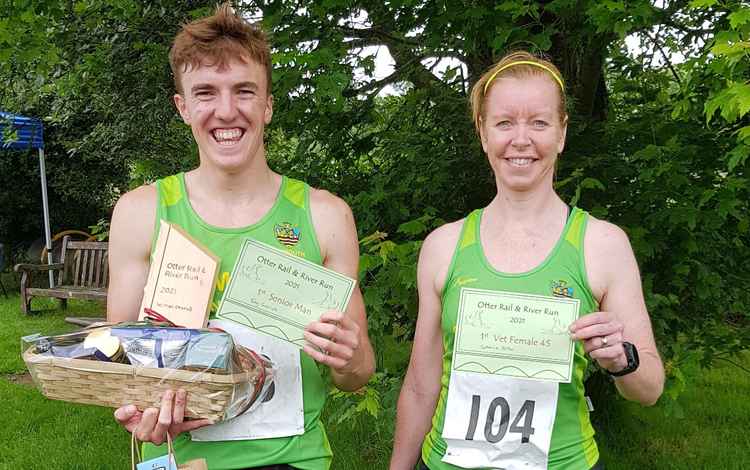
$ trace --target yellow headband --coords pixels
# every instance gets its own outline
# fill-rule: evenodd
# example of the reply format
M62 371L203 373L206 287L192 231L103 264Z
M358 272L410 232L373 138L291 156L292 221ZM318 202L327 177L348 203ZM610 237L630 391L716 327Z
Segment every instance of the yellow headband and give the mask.
M564 85L562 79L550 68L540 63L531 61L516 61L505 65L497 70L490 76L485 85L483 94L486 95L489 86L498 74L503 71L513 66L520 65L529 65L537 67L542 69L548 72L557 82L560 86L564 94Z

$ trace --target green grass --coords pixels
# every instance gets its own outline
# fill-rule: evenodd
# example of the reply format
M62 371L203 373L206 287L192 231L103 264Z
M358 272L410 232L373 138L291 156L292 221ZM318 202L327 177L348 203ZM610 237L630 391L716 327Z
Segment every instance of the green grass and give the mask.
M679 419L668 417L658 408L645 408L619 399L609 407L600 406L594 416L603 459L609 470L642 469L713 469L732 470L750 469L750 374L730 364L718 363L714 369L701 371L697 369L688 372L692 381L679 401L684 409L684 417ZM747 368L750 364L750 354L746 354L739 360Z
M592 415L602 461L608 470L750 470L750 374L732 365L719 363L714 369L702 371L696 369L688 372L692 381L679 401L684 410L684 418L665 417L664 411L658 407L646 408L618 397L607 403L598 403ZM331 442L335 457L333 469L339 470L362 469L386 469L391 445L381 437L389 432L378 431L379 427L372 417L360 417L351 425L329 426ZM739 359L746 368L750 368L750 352Z
M20 336L36 332L47 334L68 331L76 328L64 322L64 316L95 316L103 313L103 306L90 302L70 302L67 311L60 310L55 301L35 301L34 308L38 313L28 317L21 313L18 295L13 293L9 299L0 296L0 414L3 418L0 434L3 450L0 456L0 469L129 469L129 435L114 422L111 409L47 400L31 385L17 383L17 375L26 371L20 356ZM605 403L597 403L593 418L602 459L608 470L657 469L712 469L729 470L750 468L750 374L729 364L719 364L713 369L688 371L692 381L680 401L684 409L684 419L669 418L658 408L646 408L618 399ZM378 422L370 416L360 416L339 425L329 423L327 427L335 456L332 470L353 470L386 469L391 447L393 413L385 411ZM3 281L8 290L17 290L10 275L5 274ZM750 353L738 360L750 369ZM330 406L327 415L335 413Z
M60 310L58 302L50 299L34 300L32 304L34 315L28 316L22 313L14 276L5 273L2 282L11 295L7 300L0 294L0 379L0 414L2 421L0 428L0 440L3 444L3 450L0 456L0 469L129 469L129 436L112 418L112 409L47 400L30 384L18 383L19 375L26 372L26 368L20 356L22 336L37 332L49 334L71 331L77 327L64 322L65 316L103 316L104 307L100 303L70 301L67 310Z

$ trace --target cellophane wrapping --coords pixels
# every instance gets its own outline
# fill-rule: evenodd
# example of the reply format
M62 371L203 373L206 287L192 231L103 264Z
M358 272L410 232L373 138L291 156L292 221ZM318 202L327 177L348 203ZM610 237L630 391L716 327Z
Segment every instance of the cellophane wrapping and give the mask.
M235 344L230 334L216 329L192 329L159 325L147 321L115 324L102 323L74 333L49 336L37 334L22 338L23 357L38 389L49 398L73 402L118 407L133 403L140 409L160 406L162 394L167 390L185 390L187 395L185 416L191 418L206 418L216 422L227 420L253 409L260 402L272 383L274 375L274 366L268 359L243 346Z

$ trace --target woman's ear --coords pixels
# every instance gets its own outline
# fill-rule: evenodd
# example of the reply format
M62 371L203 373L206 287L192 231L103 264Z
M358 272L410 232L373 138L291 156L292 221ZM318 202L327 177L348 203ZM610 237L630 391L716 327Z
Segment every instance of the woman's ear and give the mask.
M480 139L482 146L484 152L487 153L487 140L486 133L484 129L483 118L480 116L478 120L478 128Z
M568 115L566 114L563 120L561 128L561 132L560 141L558 145L558 155L561 154L564 148L566 139L568 119Z

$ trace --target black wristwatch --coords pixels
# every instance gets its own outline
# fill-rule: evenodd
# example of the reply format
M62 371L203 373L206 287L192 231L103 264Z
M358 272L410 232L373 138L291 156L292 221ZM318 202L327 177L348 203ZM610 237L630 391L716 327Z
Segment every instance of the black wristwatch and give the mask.
M621 370L617 372L607 371L610 376L616 377L620 377L628 374L633 372L638 369L639 363L639 358L636 346L629 342L623 342L622 344L624 349L625 355L627 359L627 365Z

